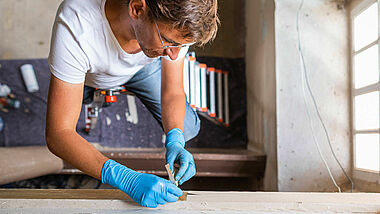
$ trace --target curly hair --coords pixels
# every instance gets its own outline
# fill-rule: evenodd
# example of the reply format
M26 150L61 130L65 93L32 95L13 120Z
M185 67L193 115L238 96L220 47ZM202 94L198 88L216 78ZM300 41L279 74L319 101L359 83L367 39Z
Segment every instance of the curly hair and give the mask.
M218 9L218 4L217 0L145 0L148 8L148 15L151 20L165 23L171 25L175 29L182 33L183 37L197 43L197 45L201 46L215 39L220 22L217 11Z

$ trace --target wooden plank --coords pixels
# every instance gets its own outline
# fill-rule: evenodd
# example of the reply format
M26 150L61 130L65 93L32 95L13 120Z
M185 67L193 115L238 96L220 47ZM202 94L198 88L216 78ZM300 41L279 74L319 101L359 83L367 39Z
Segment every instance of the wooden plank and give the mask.
M6 199L4 198L11 199L84 199L107 200L123 200L132 201L132 199L126 194L120 190L116 189L103 190L97 189L0 189L0 199Z
M264 154L260 154L246 149L224 149L202 148L189 148L188 151L194 155L194 159L211 160L261 160L266 157ZM138 158L151 159L149 158L157 159L161 159L165 157L165 149L161 148L124 148L116 149L110 148L108 149L104 149L100 150L103 154L107 154L111 157L120 158Z
M317 213L375 213L380 211L380 193L295 193L253 192L215 192L193 191L189 192L187 201L181 201L174 203L169 203L154 209L150 209L141 207L131 200L120 191L116 190L17 190L2 189L0 192L0 213L100 213L122 213L126 212L153 213L177 213L179 209L183 214L198 213L211 213L215 214L224 213L294 213L312 212Z
M256 153L252 151L244 149L191 149L188 150L193 154L197 170L196 176L205 177L253 177L258 178L263 177L265 166L265 155ZM137 149L133 148L127 149L103 149L100 151L106 156L137 171L163 176L167 175L164 166L166 164L165 159L165 149L154 149L150 148L146 149ZM65 167L59 174L81 174L83 173L66 163L65 162Z
M183 191L183 195L179 197L179 200L182 201L186 201L187 200L188 192Z
M95 189L0 189L0 199L82 199L105 200L118 200L133 201L129 196L120 190L116 189L103 190ZM186 201L188 193L183 191L183 195L178 199L182 201Z

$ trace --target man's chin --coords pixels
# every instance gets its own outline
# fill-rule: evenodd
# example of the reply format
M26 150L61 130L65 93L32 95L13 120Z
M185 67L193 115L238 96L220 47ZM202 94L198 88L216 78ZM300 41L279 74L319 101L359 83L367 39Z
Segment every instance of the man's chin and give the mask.
M162 54L157 52L151 51L152 50L142 48L142 50L144 54L145 55L150 58L156 58L162 56Z
M162 55L148 55L144 53L148 58L157 58L161 56Z

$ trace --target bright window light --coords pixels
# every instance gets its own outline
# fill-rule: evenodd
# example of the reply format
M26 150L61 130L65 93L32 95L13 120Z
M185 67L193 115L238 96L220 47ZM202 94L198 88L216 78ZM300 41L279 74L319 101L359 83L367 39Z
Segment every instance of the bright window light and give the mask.
M355 156L356 154L355 163L355 167L357 168L376 171L379 171L379 134L357 134L355 140Z
M378 45L375 45L370 48L362 52L355 56L355 72L354 76L355 80L355 88L359 88L367 86L378 82L379 80L379 65L378 60L379 62L378 53Z
M377 91L361 95L355 97L355 129L357 130L370 129L378 129L379 127L379 92Z
M354 43L355 51L357 51L364 47L377 40L378 36L378 5L379 4L375 3L374 4L364 11L354 19Z

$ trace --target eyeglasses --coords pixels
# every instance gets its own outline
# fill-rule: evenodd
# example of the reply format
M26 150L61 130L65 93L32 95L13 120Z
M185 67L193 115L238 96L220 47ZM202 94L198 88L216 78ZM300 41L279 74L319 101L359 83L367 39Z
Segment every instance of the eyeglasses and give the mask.
M164 43L157 24L155 21L155 25L160 39L162 44L162 49L175 48L179 48L188 47L194 44L195 44L195 42L191 43L176 45L165 45Z

